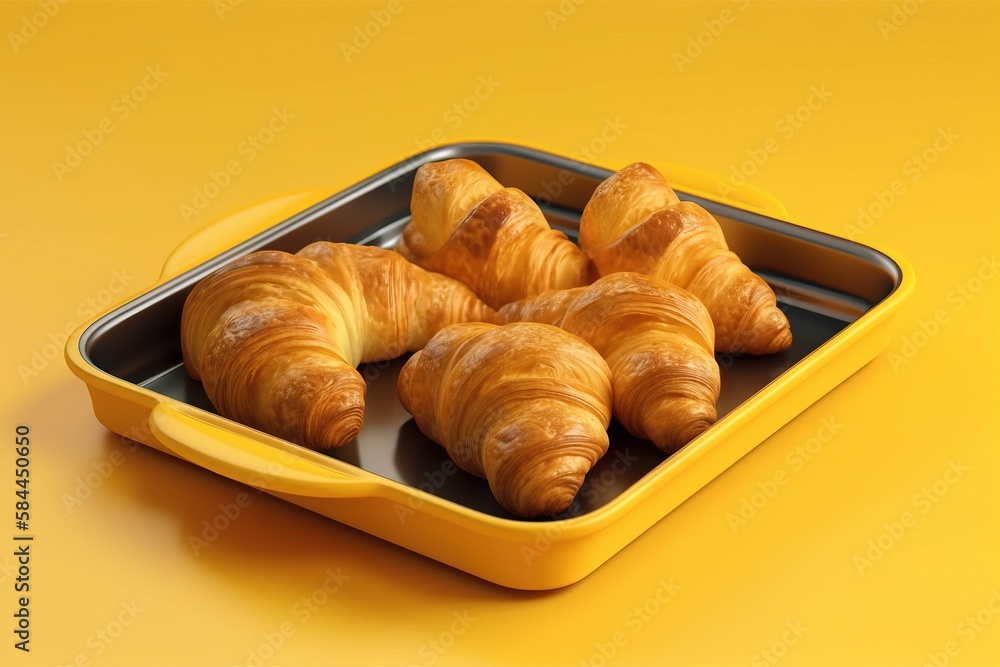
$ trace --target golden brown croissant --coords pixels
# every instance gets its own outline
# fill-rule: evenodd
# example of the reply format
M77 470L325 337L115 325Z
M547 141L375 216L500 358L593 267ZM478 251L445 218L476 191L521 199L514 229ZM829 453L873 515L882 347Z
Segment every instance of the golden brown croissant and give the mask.
M777 307L774 293L763 279L751 272L728 247L718 223L710 213L695 203L680 201L660 173L642 162L629 165L606 180L597 188L582 214L580 225L580 244L602 276L621 271L634 271L653 275L688 290L704 302L712 316L716 334L716 349L723 352L765 354L781 351L790 346L792 338L788 320Z
M427 269L451 276L471 287L484 302L495 308L516 300L552 289L563 289L588 284L594 277L589 258L561 232L550 228L541 211L531 198L516 188L505 188L476 163L463 158L422 165L417 171L411 198L412 219L404 229L397 250L411 261Z
M208 397L221 415L311 448L320 449L341 445L353 439L362 427L366 385L356 368L359 363L388 359L422 347L439 329L452 323L491 317L493 313L465 286L452 279L420 269L388 249L321 242L305 247L296 256L277 251L257 252L232 262L200 282L188 296L182 316L181 337L185 367L193 378L202 380Z
M623 272L604 277L587 287L551 292L504 306L497 315L501 322L534 321L555 325L581 338L595 348L608 363L612 375L614 416L631 434L651 440L663 451L674 452L710 426L716 419L716 403L720 389L720 372L713 355L714 329L706 308L697 298L680 288L650 276Z
M398 379L399 399L424 434L445 447L460 468L487 479L495 498L510 512L527 517L559 513L571 504L593 464L607 451L612 392L609 367L596 351L580 339L552 326L524 322L500 327L486 323L455 324L440 331L425 348L406 361Z

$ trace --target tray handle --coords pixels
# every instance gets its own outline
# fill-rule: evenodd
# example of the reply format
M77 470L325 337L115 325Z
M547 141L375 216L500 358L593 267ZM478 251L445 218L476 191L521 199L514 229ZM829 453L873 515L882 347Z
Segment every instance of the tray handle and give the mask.
M310 190L293 193L259 202L207 223L179 244L166 259L160 275L161 282L178 274L284 220L329 197L329 191Z
M271 492L323 498L352 498L373 496L377 490L377 484L351 477L344 473L309 460L288 450L282 450L233 431L215 426L187 413L183 405L160 401L151 411L149 422L154 437L167 449L182 458L216 473L242 483Z

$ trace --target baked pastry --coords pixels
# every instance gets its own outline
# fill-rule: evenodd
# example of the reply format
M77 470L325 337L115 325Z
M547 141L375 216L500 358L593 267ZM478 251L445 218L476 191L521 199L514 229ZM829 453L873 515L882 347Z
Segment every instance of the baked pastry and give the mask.
M452 325L440 331L423 350L413 355L403 367L398 380L399 399L425 435L444 446L457 465L468 472L486 478L495 497L510 512L527 517L555 514L569 507L595 462L607 451L612 394L610 371L601 356L583 340L553 326L521 322L501 327L483 322Z
M292 255L278 251L259 251L230 263L197 284L185 302L181 325L181 341L185 368L193 378L200 379L211 402L223 416L316 450L338 446L352 440L362 428L366 385L356 368L359 363L389 359L422 347L440 328L456 322L489 318L494 313L465 286L445 276L421 270L392 251L374 247L317 242Z
M777 307L775 294L763 279L751 272L728 247L719 224L708 211L693 202L681 202L661 174L648 164L637 162L624 168L599 185L583 212L580 224L580 245L591 258L601 276L626 270L653 275L688 290L706 304L715 327L717 351L734 353L769 354L789 348L792 340L788 319Z
M493 308L552 289L563 289L589 284L595 276L587 256L561 232L550 228L536 202L516 188L505 188L476 163L465 158L421 165L417 171L411 197L412 219L404 229L396 250L421 267L456 278L473 289L480 298Z
M586 287L550 292L507 305L497 312L501 322L531 321L552 324L587 341L606 360L611 370L614 416L632 434L652 441L661 449L669 453L675 451L705 430L716 420L716 404L720 389L720 371L713 355L714 331L709 313L701 302L685 290L650 276L624 272L609 275Z

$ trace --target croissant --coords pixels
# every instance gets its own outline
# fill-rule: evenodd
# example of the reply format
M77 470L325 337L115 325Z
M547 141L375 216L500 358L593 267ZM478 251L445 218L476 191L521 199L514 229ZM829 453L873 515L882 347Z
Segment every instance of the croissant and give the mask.
M751 272L728 247L719 224L708 211L693 202L681 202L659 172L647 164L638 162L624 168L599 185L581 215L579 242L601 275L622 271L648 273L686 289L703 301L711 314L716 334L716 350L724 352L762 354L774 353L788 348L792 340L789 324L784 314L777 308L775 294L763 279Z
M680 288L650 276L625 272L608 275L585 287L547 293L505 306L497 314L501 322L530 321L548 323L559 327L589 343L608 363L612 375L614 417L632 434L652 441L662 450L672 453L709 427L716 419L716 404L720 389L720 371L713 355L714 331L711 319L704 305L694 296Z
M464 158L422 165L417 171L411 197L412 219L404 229L396 250L419 266L456 278L473 289L480 298L493 308L552 289L563 289L589 284L595 276L587 256L561 232L550 228L541 211L532 199L516 188L505 188L476 163Z
M444 446L455 463L465 471L486 478L495 497L510 512L527 517L558 513L569 507L594 463L607 451L612 391L609 367L596 351L580 339L560 329L543 324L523 323L499 326L484 322L452 325L440 331L423 350L413 355L402 368L398 381L399 400L425 435Z
M365 383L355 367L360 363L389 359L424 346L439 329L456 322L493 317L493 313L464 285L447 277L420 269L388 249L321 242L303 248L296 256L277 251L260 251L232 262L198 283L185 301L180 328L184 366L194 379L200 379L211 402L223 416L314 449L336 447L353 439L363 426Z

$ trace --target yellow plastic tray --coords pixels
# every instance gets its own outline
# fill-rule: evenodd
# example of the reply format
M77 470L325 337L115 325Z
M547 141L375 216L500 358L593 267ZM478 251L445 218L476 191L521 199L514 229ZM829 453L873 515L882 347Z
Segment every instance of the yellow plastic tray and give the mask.
M439 147L397 165L325 200L321 193L302 193L257 205L205 228L172 253L156 286L81 326L67 341L66 356L70 369L88 385L96 418L115 432L490 581L519 589L553 589L582 579L804 409L880 353L889 343L891 318L914 287L913 271L903 260L881 251L784 222L785 209L771 196L745 186L728 200L709 194L713 176L675 165L659 164L682 196L702 203L718 217L734 250L773 285L792 322L798 348L773 359L720 357L724 390L718 423L671 457L612 426L612 450L594 471L572 512L545 520L522 520L495 508L484 495L485 482L449 467L440 447L430 447L395 405L395 372L402 362L365 369L371 379L365 428L357 442L331 455L308 450L215 415L196 383L183 376L177 331L183 298L198 280L233 258L264 247L293 251L317 239L392 244L407 216L412 173L424 162L464 156L477 160L502 181L538 197L551 221L572 235L580 211L596 184L612 172L519 146L477 143Z

